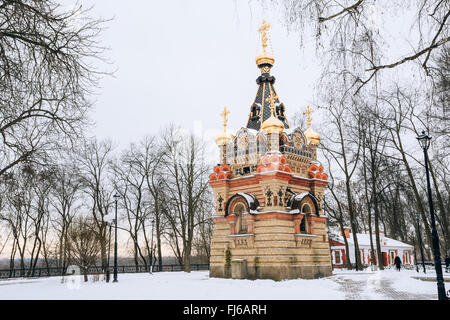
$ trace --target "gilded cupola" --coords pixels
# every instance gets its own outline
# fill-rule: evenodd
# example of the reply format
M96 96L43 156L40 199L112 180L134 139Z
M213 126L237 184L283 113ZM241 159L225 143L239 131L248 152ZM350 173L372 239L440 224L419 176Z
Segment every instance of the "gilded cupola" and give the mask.
M284 123L277 118L275 116L275 101L277 97L272 94L267 99L270 104L270 106L271 114L269 118L262 123L261 129L267 133L275 133L280 134L283 132L284 128Z
M215 139L216 144L219 146L225 146L228 142L232 140L233 136L232 134L227 131L227 125L229 110L225 107L220 115L223 119L223 127L224 127L223 131L218 134Z
M318 145L320 142L320 135L313 130L311 126L312 118L311 116L314 111L308 104L307 109L308 110L303 113L305 116L306 114L308 127L307 129L304 133L305 136L308 141L313 145Z

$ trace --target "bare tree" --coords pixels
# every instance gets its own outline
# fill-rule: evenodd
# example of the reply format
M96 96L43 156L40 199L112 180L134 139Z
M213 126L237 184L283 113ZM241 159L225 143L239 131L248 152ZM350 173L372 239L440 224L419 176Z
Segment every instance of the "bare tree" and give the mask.
M393 159L401 161L409 179L411 189L415 197L417 209L421 215L425 231L429 244L431 244L432 239L430 226L427 218L423 200L418 189L411 162L412 156L405 147L405 141L404 133L409 130L407 125L411 124L409 120L414 116L414 99L417 98L417 94L409 93L407 96L398 86L394 93L387 92L387 96L381 98L385 106L383 112L384 116L379 115L381 120L379 123L390 135L388 136L390 148L396 151L396 154L390 155L386 152L385 156L389 156Z
M355 100L351 99L348 103L351 105L345 105L343 100L336 102L331 102L327 109L327 113L330 117L330 121L324 144L322 147L332 160L334 164L343 176L343 180L345 184L346 198L346 202L348 210L355 250L356 268L358 270L362 268L361 259L357 236L357 218L354 204L352 186L352 178L355 172L360 159L361 141L361 137L358 131L362 124L359 118L355 118L349 110L356 110L355 104Z
M142 233L144 236L144 246L148 247L148 241L145 230L146 226L145 224L149 211L145 210L146 200L148 197L145 187L147 173L139 158L139 151L135 145L131 144L130 148L122 153L121 158L111 166L115 175L114 186L116 190L121 197L122 206L125 212L124 219L127 225L126 229L133 242L134 256L135 267L137 268L139 264L139 259L141 259L147 269L148 264L146 258L143 254L139 238Z
M111 159L112 145L110 141L103 141L99 142L95 140L86 141L82 146L77 159L80 176L83 186L83 191L87 196L86 203L92 216L93 220L99 239L101 247L101 255L102 267L106 267L107 255L107 226L106 217L111 211L113 202L112 198L114 191L112 184L113 179L109 171L109 168Z
M370 236L371 252L371 263L378 262L378 267L382 270L384 269L381 248L379 219L380 221L381 200L380 193L382 189L380 176L385 168L383 165L383 155L386 143L386 132L379 123L377 110L372 112L367 105L360 114L361 120L364 124L361 128L362 146L362 166L361 171L363 186L364 184L366 206L368 213L368 223ZM372 237L372 208L374 212L374 221L376 245L376 250L375 250ZM378 253L375 261L374 252Z
M31 220L33 207L33 203L35 199L35 195L33 191L33 179L34 171L30 166L26 166L22 165L15 168L14 172L10 172L3 177L6 187L4 196L5 205L1 213L0 218L5 222L12 233L12 244L10 254L10 269L14 269L16 254L19 254L19 265L20 269L25 270L25 258L27 247L33 234L33 225Z
M66 267L67 263L70 259L68 247L68 232L73 221L73 220L81 206L78 201L81 197L81 192L82 182L76 165L73 160L71 161L66 160L66 162L64 162L54 168L55 180L54 187L52 190L51 205L55 212L54 219L52 219L52 229L56 232L58 249L57 248L58 267Z
M330 179L330 184L328 185L327 192L331 193L331 198L328 196L324 197L324 203L326 211L331 219L330 218L329 224L332 224L334 220L338 223L340 231L343 237L345 248L347 267L347 269L352 269L350 257L349 245L344 230L346 226L346 221L348 221L348 217L346 217L345 210L345 205L342 200L345 199L345 187L340 183L336 185L337 183L332 170L329 171ZM325 157L328 163L328 167L331 168L331 157L325 153Z
M442 0L398 1L340 0L336 1L316 0L283 0L281 6L285 12L287 25L298 30L303 38L311 34L316 37L318 50L322 55L325 66L338 65L341 70L352 76L355 93L359 92L361 88L374 79L382 71L398 68L403 65L410 62L416 62L427 75L433 75L430 71L430 65L438 49L450 41L448 26L450 11L450 3ZM388 22L393 22L399 16L404 16L408 13L413 16L409 30L407 42L413 48L408 52L404 52L397 56L392 56L390 48L387 44L387 39L390 31ZM391 61L381 61L381 57L391 57ZM272 0L278 7L279 1ZM371 50L375 50L375 54L371 55ZM382 22L381 19L390 19Z
M213 225L212 214L215 209L212 194L206 194L201 203L196 215L196 221L198 225L194 236L193 245L196 255L202 263L209 263L211 249L210 247L213 229Z
M165 218L164 212L168 213L170 209L168 206L170 202L165 192L164 175L164 156L164 150L156 139L156 138L145 137L140 144L140 155L139 153L140 162L146 173L146 184L149 195L151 206L149 209L153 212L150 217L154 222L151 227L156 229L151 232L155 232L156 244L158 255L158 263L160 268L162 268L162 238L167 228L167 221Z
M176 249L175 254L182 257L186 272L190 272L191 255L193 247L194 231L197 226L200 222L195 219L197 212L201 208L202 202L207 193L209 184L207 178L209 167L205 164L203 144L195 137L191 134L183 137L175 127L171 126L163 133L163 142L162 146L166 153L164 157L165 169L165 175L164 183L170 199L170 204L166 208L166 215L172 230L172 239L171 246ZM181 241L182 249L179 246Z
M69 246L71 261L70 263L78 265L83 271L84 277L84 281L88 282L88 269L90 266L94 266L99 257L101 250L101 240L97 231L92 228L93 224L92 218L78 217L71 226L69 232Z
M48 225L50 216L49 205L49 196L53 185L54 179L52 171L43 168L42 170L36 171L33 177L32 191L35 195L35 201L32 208L28 213L33 226L33 241L30 254L30 269L29 274L33 275L41 254L41 250L45 252L44 256L46 256L48 250L46 241L47 239ZM48 267L48 260L46 259L47 265Z
M425 105L426 109L425 116L430 122L429 130L435 140L434 143L436 146L436 141L439 137L441 141L439 148L441 151L441 155L448 159L449 155L450 143L448 137L450 133L450 61L450 45L448 44L439 49L439 54L434 59L434 65L433 72L435 75L433 85L428 93L430 97L430 102Z
M103 49L97 39L105 25L105 20L90 18L89 9L85 10L79 5L67 11L60 5L50 0L6 0L0 2L0 177L22 161L44 161L41 157L58 147L62 142L69 143L81 135L87 121L86 115L91 105L89 98L101 75L106 74L93 67L92 61L97 60L106 61L102 57Z

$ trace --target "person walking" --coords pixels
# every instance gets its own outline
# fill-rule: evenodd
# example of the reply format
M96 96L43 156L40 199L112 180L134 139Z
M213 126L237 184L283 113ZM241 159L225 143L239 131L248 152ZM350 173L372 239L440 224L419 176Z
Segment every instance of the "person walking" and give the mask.
M398 271L400 271L401 265L401 260L397 255L394 260L394 264L395 264Z
M450 258L448 255L445 260L446 271L447 273L450 272L449 267L450 269Z

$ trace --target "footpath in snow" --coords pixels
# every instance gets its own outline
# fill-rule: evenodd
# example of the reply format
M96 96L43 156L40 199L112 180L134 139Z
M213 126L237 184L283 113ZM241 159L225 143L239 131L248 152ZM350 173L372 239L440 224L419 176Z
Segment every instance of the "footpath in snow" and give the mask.
M33 299L127 299L172 300L224 300L228 299L237 300L384 300L424 300L437 299L437 289L435 281L424 281L414 278L423 275L411 270L403 270L399 272L393 270L356 272L343 270L334 272L333 276L326 278L310 280L299 279L282 281L262 280L245 280L210 278L207 271L195 271L190 273L178 272L166 272L150 274L143 273L135 274L119 274L119 283L101 281L83 283L81 277L72 278L67 277L64 283L61 277L4 280L0 280L0 300ZM450 283L446 282L446 290L450 290ZM446 278L450 278L450 274L446 274ZM427 274L431 278L434 274Z

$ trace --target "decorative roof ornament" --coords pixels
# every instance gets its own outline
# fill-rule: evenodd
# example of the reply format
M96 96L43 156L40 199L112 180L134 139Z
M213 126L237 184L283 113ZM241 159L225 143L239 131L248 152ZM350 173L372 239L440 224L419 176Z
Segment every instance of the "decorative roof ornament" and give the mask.
M220 115L223 119L223 128L224 126L223 132L219 133L216 137L215 140L217 145L222 146L227 144L232 138L232 134L228 132L227 131L226 126L227 128L228 116L228 115L230 112L225 106L223 110L220 114Z
M308 104L306 111L302 113L307 117L308 128L311 127L312 118L311 116L313 112L315 112L315 110L313 110Z
M224 118L223 119L224 133L226 130L226 128L228 120L228 114L230 113L228 109L225 106L223 110L221 114L220 112L220 116Z
M267 100L266 101L270 103L270 108L272 115L272 117L275 113L275 101L279 98L277 97L279 96L275 95L271 92L269 97L265 99Z
M268 32L271 25L264 20L261 26L258 30L261 36L261 41L263 50L262 54L256 57L256 62L261 74L256 80L258 87L256 95L250 108L250 112L246 127L258 131L262 129L262 124L271 117L278 119L284 123L284 129L288 129L289 125L285 111L286 109L283 103L280 101L274 88L275 78L270 72L274 62L273 56L269 54L267 48L270 37ZM276 105L274 114L272 117L271 103L269 102L272 94L274 95L274 101L273 105Z
M266 19L263 19L261 27L258 30L258 31L261 35L261 39L263 48L264 54L266 54L266 50L267 46L268 36L267 34L269 29L270 29L271 25L264 20Z
M284 129L284 123L277 118L275 112L275 101L279 98L271 92L270 96L265 100L270 103L270 107L271 113L270 117L263 122L261 128L263 130L267 133L276 133L280 134Z
M262 24L258 31L261 35L261 41L263 49L263 53L260 55L256 57L256 64L260 67L262 72L267 73L265 72L269 73L264 69L270 69L273 65L275 60L273 56L273 55L267 53L267 43L269 39L269 35L268 32L271 26L270 24L266 22L267 21L263 19ZM266 68L263 69L264 65Z
M313 145L318 145L320 142L320 135L314 131L311 127L312 118L311 116L313 112L315 112L308 104L306 111L302 114L306 116L308 129L307 127L307 129L304 133L307 140Z

